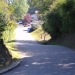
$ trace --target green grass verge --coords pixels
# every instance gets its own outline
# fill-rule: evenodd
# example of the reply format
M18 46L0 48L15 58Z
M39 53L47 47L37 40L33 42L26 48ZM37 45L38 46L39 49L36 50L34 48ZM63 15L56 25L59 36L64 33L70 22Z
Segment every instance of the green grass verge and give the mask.
M45 38L46 39L50 39L48 40L44 40L43 37L44 39L44 35L42 35L42 39L41 38L41 34L45 31L41 28L43 27L41 27L39 28L31 33L31 34L35 40L36 40L41 44L55 45L59 45L68 47L72 49L75 49L75 33L73 34L69 33L71 34L67 34L63 35L60 37L54 40L51 40L51 37L48 33Z
M60 37L54 40L50 40L46 43L48 44L53 45L59 45L68 47L75 50L75 33L71 34L67 34L63 35Z
M13 34L9 37L11 37L8 42L4 42L5 45L8 49L12 56L12 62L10 64L9 61L5 63L7 65L0 64L0 70L2 70L6 68L12 64L14 62L18 61L20 58L20 53L19 52L14 45L15 43L15 37L16 33L14 31Z
M15 43L15 37L16 33L14 31L13 34L9 37L11 37L7 43L5 43L6 46L11 53L12 55L12 59L19 59L20 57L19 51L18 51L14 45Z
M43 27L39 27L39 28L32 32L31 33L31 34L36 41L41 41L45 40L46 41L50 39L51 38L49 34L47 32L43 32L45 31L41 28Z

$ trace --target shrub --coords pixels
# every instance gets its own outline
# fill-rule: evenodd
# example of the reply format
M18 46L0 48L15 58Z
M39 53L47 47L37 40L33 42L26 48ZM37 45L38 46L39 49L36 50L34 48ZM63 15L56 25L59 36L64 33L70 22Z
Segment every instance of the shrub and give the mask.
M61 29L62 33L70 33L75 32L75 20L74 22L75 16L75 1L73 0L66 0L66 2L62 4L61 8L62 10L62 14L63 12L62 16L63 20L62 18L62 28Z
M2 37L4 40L4 42L8 42L11 38L11 34L12 35L14 31L17 26L18 25L14 22L16 21L9 21L7 24L7 25L4 32L3 31L3 36Z
M45 30L54 38L58 37L59 36L61 32L60 31L60 27L62 23L61 20L61 16L60 18L59 14L54 12L55 13L51 12L53 13L49 13L47 16L47 17L46 29Z
M5 29L7 23L6 22L3 16L4 16L1 12L0 14L0 40L2 37L2 33Z
M49 33L53 38L61 36L59 35L61 34L70 33L74 33L75 31L75 20L74 22L75 16L75 1L73 0L63 0L59 1L61 0L58 0L54 1L52 5L50 7L50 12L49 10L46 16L45 22L43 26L43 29Z

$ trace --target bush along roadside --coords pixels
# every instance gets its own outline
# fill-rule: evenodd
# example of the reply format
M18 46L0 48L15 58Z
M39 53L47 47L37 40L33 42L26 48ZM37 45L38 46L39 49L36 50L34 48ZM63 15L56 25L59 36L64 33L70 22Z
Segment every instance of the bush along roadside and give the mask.
M12 36L16 27L17 26L15 22L9 22L5 29L6 30L2 32L2 36L0 40L0 68L8 65L12 63L13 59L12 55L13 57L11 49L9 51L8 45L11 44L11 43L8 44L8 42L14 39L13 37L12 39ZM14 46L14 43L12 43L13 44L9 46L15 47ZM14 26L14 24L15 24L15 25ZM14 37L15 37L15 36L14 35Z
M2 32L2 36L0 40L0 57L1 59L0 59L0 70L1 68L8 66L14 61L15 58L17 60L15 56L15 54L19 56L17 52L14 52L14 55L12 50L15 50L16 51L18 49L14 48L14 43L15 43L15 41L14 42L10 42L11 41L15 40L15 34L14 31L17 26L15 22L11 21L8 24L7 27L5 28L5 31ZM10 43L9 42L10 42ZM14 57L14 58L13 58Z
M10 18L13 12L12 9L10 12L11 7L9 10L9 7L7 3L5 1L1 0L0 3L0 5L3 5L1 6L0 7L0 69L4 66L9 65L12 61L12 55L7 47L7 42L10 41L11 38L10 38L12 35L17 25L16 26L15 19L13 19ZM11 17L13 18L13 16Z
M45 16L46 20L45 18L45 23L43 25L43 29L51 35L53 39L55 39L65 34L66 33L67 34L71 33L75 33L75 20L74 22L75 16L75 12L74 14L75 10L75 1L73 0L60 0L62 1L58 0L55 0L51 5L48 11Z

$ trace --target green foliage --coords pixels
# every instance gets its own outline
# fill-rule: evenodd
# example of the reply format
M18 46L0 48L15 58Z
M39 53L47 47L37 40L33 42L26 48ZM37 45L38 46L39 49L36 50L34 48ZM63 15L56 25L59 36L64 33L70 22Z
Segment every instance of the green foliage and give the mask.
M4 19L3 15L0 13L0 40L2 36L2 32L5 30L6 22Z
M8 7L6 3L3 1L1 1L0 4L1 5L3 6L0 6L0 40L2 37L2 33L5 29L5 27L7 24L8 17L7 19L8 14L6 17L7 7Z
M70 33L75 32L75 20L74 22L75 16L75 1L73 0L66 0L66 2L61 6L63 14L62 15L62 19L63 17L62 22L62 32L65 33Z
M34 6L39 8L40 10L40 12L45 13L48 11L50 6L53 2L54 1L56 0L31 0L31 4L34 8Z
M73 0L63 0L59 1L61 0L57 0L53 2L50 6L50 10L46 12L49 12L47 13L46 13L45 20L45 24L44 22L43 29L44 29L50 34L51 34L53 38L61 36L59 35L61 34L70 33L74 33L75 31L75 1Z
M16 21L9 21L7 24L7 25L4 32L3 33L3 37L1 37L5 40L3 41L6 42L10 41L12 35L14 31L17 26L18 25L14 22Z
M47 17L45 18L47 18L43 26L43 29L47 32L54 38L58 37L61 33L60 30L60 28L62 24L61 18L58 13L52 12L51 11L48 15L47 13Z
M5 1L0 1L0 5L3 5L1 6L0 7L0 39L4 39L4 43L5 41L5 39L10 37L7 37L11 34L9 33L12 32L13 32L16 27L16 23L12 21L15 19L12 19L11 21L11 15L13 14L14 8L13 9L12 5L8 5ZM5 33L5 34L4 35L4 33ZM11 30L11 31L10 31L10 30Z
M53 37L51 38L56 38L60 36L61 36L61 30L62 22L62 18L60 14L60 12L61 8L60 10L61 1L59 5L59 3L58 0L57 2L53 2L51 6L50 4L50 10L46 12L49 12L47 13L46 13L44 22L45 21L44 25L43 23L43 29L47 32Z
M14 13L16 17L16 19L20 19L27 13L29 6L27 2L27 0L14 0L12 4L13 4L14 9Z

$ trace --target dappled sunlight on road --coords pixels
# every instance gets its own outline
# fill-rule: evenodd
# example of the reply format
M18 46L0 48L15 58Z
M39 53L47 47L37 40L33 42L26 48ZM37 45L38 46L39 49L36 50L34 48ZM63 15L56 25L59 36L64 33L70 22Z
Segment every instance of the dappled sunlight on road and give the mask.
M24 44L19 44L18 46L19 50L21 47L22 51L20 50L22 53L20 53L24 56L22 58L23 60L21 64L20 68L23 68L23 70L19 72L15 72L14 75L74 75L75 73L74 74L75 70L74 71L75 67L75 59L74 61L75 52L70 50L71 49L61 46L47 45L38 45L37 43L37 45L32 41L28 40L24 41L19 40L21 41L18 41Z
M39 44L35 41L33 39L30 35L24 28L22 30L21 28L19 29L18 27L17 31L18 31L16 39L16 45L15 43L16 48L20 51L22 61L19 66L8 73L3 74L6 75L75 75L75 51L72 50L68 48L62 46L52 45L41 45ZM28 35L30 38L27 38ZM23 31L24 30L26 31Z
M31 63L34 65L38 65L50 63L52 62L41 62L43 63L36 62Z
M33 57L33 54L28 52L21 52L20 50L20 54L21 60L22 58Z
M75 65L75 63L68 63L66 64L58 64L58 66L60 66L64 68L73 68L72 65Z

